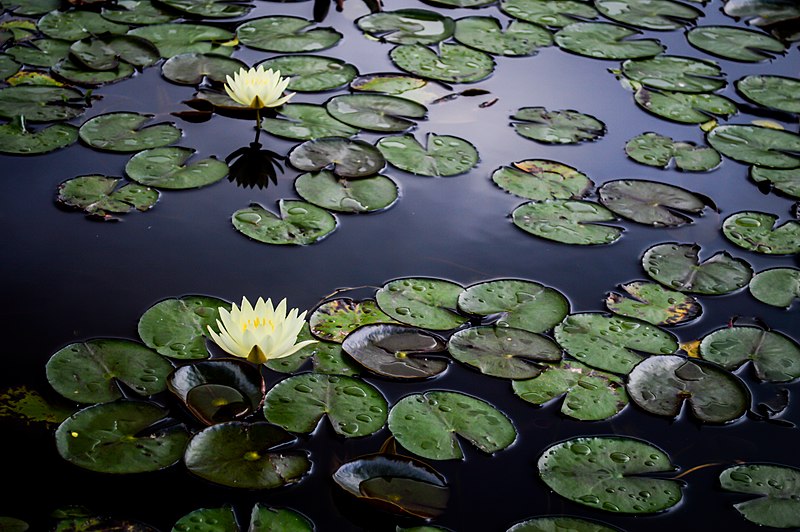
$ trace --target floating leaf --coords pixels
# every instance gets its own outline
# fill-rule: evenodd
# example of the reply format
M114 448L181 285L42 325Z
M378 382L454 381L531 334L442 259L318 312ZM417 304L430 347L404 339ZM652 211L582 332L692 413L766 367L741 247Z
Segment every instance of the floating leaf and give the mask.
M765 0L728 0L725 4L723 9L724 13L739 20L744 20L749 24L757 26L769 31L777 37L787 41L798 41L798 36L796 23L800 17L800 7L792 0L779 0L775 1Z
M467 141L458 137L429 133L426 137L426 146L422 146L413 135L407 135L384 137L378 141L377 147L389 163L401 169L414 174L432 177L436 176L443 177L458 175L467 172L479 162L479 155L475 147Z
M31 131L26 128L22 117L17 117L11 122L0 125L0 153L5 153L19 155L36 155L46 153L64 148L76 142L78 138L78 128L69 124L55 124L36 131Z
M181 84L196 85L202 82L205 78L218 83L225 83L226 77L233 74L243 68L247 70L246 64L239 60L222 55L207 53L186 53L173 56L163 63L161 71L163 76L170 81Z
M86 102L81 92L72 88L28 85L7 87L0 89L0 117L11 118L22 116L29 122L37 122L58 121L71 119L81 115L85 111Z
M351 82L350 87L353 91L375 92L398 96L424 104L434 102L438 99L453 93L448 88L441 84L408 75L395 73L379 73L360 76Z
M147 25L169 23L179 18L170 12L161 9L148 0L119 0L115 3L101 8L101 14L103 18L122 24L141 25Z
M420 9L401 9L394 11L372 13L356 20L356 25L364 32L376 39L397 44L434 44L442 41L452 36L455 28L455 22L451 18L432 11Z
M15 74L21 68L21 64L14 60L10 55L4 54L0 54L0 80L5 80Z
M800 377L800 346L790 338L776 332L754 327L735 326L717 330L703 338L700 347L700 357L717 364L732 372L751 360L757 376L761 381L772 382L788 382Z
M641 32L614 24L599 22L582 22L569 25L558 31L554 37L555 43L564 50L595 59L620 60L653 57L662 53L665 48L660 42L654 39L628 39Z
M584 174L574 168L558 162L545 160L524 160L516 162L511 166L501 167L492 174L492 180L499 186L506 191L521 197L537 201L545 201L553 199L577 199L586 195L593 185L592 181Z
M132 76L135 70L132 66L126 63L119 63L115 68L107 70L94 70L88 69L72 59L66 59L59 62L51 68L51 71L60 78L77 85L88 86L92 87L116 82Z
M326 103L326 109L334 118L351 126L372 131L385 132L402 132L416 125L416 122L410 119L424 119L428 109L420 104L400 97L385 95L351 94L336 96Z
M641 28L659 31L667 31L679 29L693 22L703 14L700 10L682 3L670 0L595 0L594 5L601 14L615 21Z
M318 242L336 229L337 223L336 218L325 210L305 202L281 199L278 203L280 213L276 215L256 203L247 208L236 211L232 217L232 222L237 231L257 241L269 244L287 244L306 245Z
M379 308L374 300L355 301L348 298L340 298L327 301L316 308L308 319L310 328L314 337L324 340L340 343L352 332L363 325L378 323L394 323L393 319Z
M331 28L311 28L315 23L301 18L286 16L269 16L248 21L237 28L237 36L240 42L248 47L264 51L288 53L295 52L311 52L326 49L336 45L343 35Z
M779 528L800 528L800 470L791 467L767 464L742 464L728 468L720 474L720 485L724 490L751 495L760 495L757 498L734 504L734 508L747 520L758 525Z
M312 522L302 514L293 510L286 508L273 508L256 503L253 508L250 519L250 525L249 532L314 532L315 528Z
M425 278L407 278L390 281L377 291L376 300L381 309L390 316L400 322L414 326L436 330L447 330L456 328L466 322L467 318L457 313L458 297L464 288L459 284L441 279Z
M752 268L745 261L731 257L727 252L719 252L703 262L699 260L700 245L667 243L656 245L647 250L642 259L643 267L651 278L667 287L683 292L716 295L727 294L747 285L752 275Z
M679 325L695 319L701 314L702 308L695 298L675 291L669 290L656 283L642 282L631 282L620 286L623 291L631 297L629 298L617 293L610 293L606 298L605 302L608 309L616 314L642 320L657 326L666 325Z
M701 214L705 206L703 200L685 189L658 182L639 180L618 180L605 183L597 192L601 203L619 216L644 224L660 227L673 227L691 223L692 219L683 213Z
M4 8L18 16L40 16L59 8L61 4L60 0L13 0L13 2L4 2Z
M77 64L91 70L113 70L118 68L119 62L121 60L140 68L149 66L158 61L160 57L157 48L151 43L143 38L126 35L114 36L94 37L88 38L73 43L70 48L70 56Z
M350 178L367 177L375 174L383 168L385 164L384 157L379 150L367 142L360 140L353 140L339 137L317 138L307 141L294 148L288 155L289 161L295 168L306 171L318 171L330 167L335 174L341 177Z
M358 133L358 129L352 127L332 117L322 105L291 103L281 106L278 112L281 118L263 118L262 123L262 128L273 135L296 140L313 140L325 137L349 137Z
M0 529L4 532L24 532L29 529L29 525L24 521L15 518L9 517L0 517Z
M5 52L11 56L18 62L33 67L49 68L68 56L72 42L58 39L36 39L8 48Z
M565 516L546 516L529 519L518 523L509 528L506 532L553 532L563 530L567 530L577 532L620 532L620 529L594 521L581 518Z
M791 113L800 113L800 79L777 76L763 75L751 75L738 80L735 85L738 92L752 102L770 108Z
M513 223L521 229L538 237L553 240L567 244L588 245L610 244L619 239L623 231L622 228L594 223L617 220L613 213L601 205L593 202L573 200L554 200L547 202L530 202L517 207L512 214Z
M690 94L674 92L649 90L643 87L637 90L634 96L636 103L645 110L657 116L682 123L699 124L706 122L716 116L729 116L737 113L737 107L733 101L725 97L712 94Z
M133 152L165 146L176 142L182 135L182 131L171 123L163 123L142 127L147 122L152 119L152 115L124 112L115 112L97 116L87 121L80 127L79 133L80 139L93 148L116 152Z
M655 133L649 132L637 136L629 140L625 146L626 154L635 161L646 165L666 168L674 158L676 168L685 171L699 172L708 171L718 166L721 162L721 157L717 151L706 146L697 146L689 142L677 142L668 137Z
M337 89L352 81L358 74L357 69L352 65L336 58L310 55L287 55L268 59L257 64L265 68L280 71L283 77L289 77L290 81L287 89L291 91L306 92L316 92Z
M166 23L168 24L155 24L132 29L128 34L146 39L154 44L158 49L162 57L166 58L185 53L214 53L229 56L232 52L232 47L223 45L235 37L233 33L221 28L207 25L182 23L178 24Z
M160 0L159 2L169 7L187 15L196 17L220 19L241 17L249 13L254 5L238 0Z
M205 532L240 532L235 513L230 506L216 508L204 508L193 511L185 515L178 520L173 527L173 530L184 532L202 531Z
M784 53L785 47L780 41L761 32L741 28L724 26L698 26L687 32L686 37L691 45L709 54L736 61L749 62L757 62L772 59L774 55Z
M388 422L390 430L398 442L406 449L425 458L440 460L464 458L457 434L485 453L494 453L504 449L513 443L517 435L516 429L507 416L490 404L474 397L456 392L435 390L419 394L408 395L397 402L391 409Z
M500 10L512 17L547 27L561 28L574 23L582 19L592 19L597 18L598 14L591 4L582 1L566 0L500 0Z
M544 451L538 462L539 475L546 484L558 494L574 502L613 513L644 514L659 512L677 504L682 497L680 481L644 476L656 473L669 472L675 469L666 453L645 441L625 437L601 436L573 438L552 446Z
M792 254L800 253L800 222L792 220L787 221L777 226L778 217L772 214L750 211L733 214L724 220L722 230L727 239L736 245L748 250L769 255Z
M306 201L325 209L339 212L360 213L379 211L390 207L397 201L399 193L397 184L387 176L379 175L353 180L341 179L328 170L303 174L295 180L295 188L298 194Z
M800 167L800 134L763 127L741 124L720 125L707 133L707 142L715 149L724 155L740 162L771 168L791 169Z
M606 130L605 125L593 116L570 110L549 111L543 107L523 107L512 116L512 120L518 120L522 122L512 122L515 131L522 136L540 142L550 144L570 144L595 140L605 134Z
M757 183L770 183L774 188L787 195L800 199L800 169L779 170L763 168L758 166L751 166L750 171L750 176L753 181Z
M143 342L149 347L164 356L177 359L204 359L209 357L205 342L208 326L214 326L219 316L219 307L230 309L230 304L222 300L206 296L185 296L178 298L172 298L161 301L150 307L141 317L138 324L138 333Z
M638 60L628 60L622 63L622 72L626 78L642 84L649 88L676 92L695 93L712 92L725 87L724 73L716 62L679 56L661 55L650 59Z
M105 19L98 14L90 11L80 10L63 12L54 10L41 17L37 24L38 29L47 36L51 38L75 41L95 35L100 35L106 33L116 35L125 34L128 30L128 25L120 24Z
M121 179L99 175L88 175L77 177L66 181L59 185L57 201L64 205L85 211L87 214L99 216L108 219L112 218L106 213L126 213L134 209L144 212L153 207L159 198L159 194L156 190L136 184L126 183Z
M294 373L304 366L307 360L311 358L314 373L354 376L360 374L360 367L343 352L340 344L321 340L315 343L307 345L290 356L267 361L265 365L271 370L281 373ZM307 323L305 323L297 339L298 343L308 340L316 340L311 334Z
M458 44L449 44L443 43L438 45L438 53L425 46L418 44L401 45L394 48L390 53L390 57L396 66L401 69L421 77L454 83L473 83L484 79L491 75L494 69L494 62L490 55Z
M740 418L750 407L750 396L746 386L740 379L716 365L673 355L646 358L634 368L628 376L627 390L632 401L648 412L662 416L677 417L685 400L693 416L702 421L714 423L724 423Z
M447 8L477 8L489 5L495 2L497 0L425 0L425 2L437 6L441 6Z
M535 24L517 21L512 21L504 32L499 21L492 17L465 17L457 21L454 37L460 43L490 54L509 56L523 56L534 55L540 48L552 45L553 39L549 31Z
M167 147L165 148L156 148L142 151L133 156L125 166L125 173L131 179L143 185L165 189L186 189L203 187L217 182L228 175L228 165L214 158L206 158L187 165L186 161L195 153L194 149L179 147Z
M790 307L795 299L800 298L800 270L793 268L774 268L760 272L754 276L749 285L750 292L755 298L764 303L775 306L787 308Z

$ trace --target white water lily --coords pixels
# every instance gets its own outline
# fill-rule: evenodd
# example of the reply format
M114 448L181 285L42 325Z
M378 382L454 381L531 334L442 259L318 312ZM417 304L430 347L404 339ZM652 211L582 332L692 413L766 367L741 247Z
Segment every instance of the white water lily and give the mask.
M247 69L241 68L232 78L230 75L226 76L227 82L225 86L226 93L235 101L250 108L259 109L267 107L276 107L285 103L296 94L292 93L282 96L290 81L288 77L282 78L279 71L273 71L272 69L264 70L263 66Z
M247 359L251 362L260 364L272 359L287 357L305 346L317 342L312 340L295 343L305 321L306 311L298 315L298 309L294 308L287 313L287 306L285 298L274 309L270 299L264 300L259 298L254 308L244 296L240 309L234 303L230 312L223 308L219 308L220 319L217 320L218 334L208 325L208 330L212 340L229 354Z

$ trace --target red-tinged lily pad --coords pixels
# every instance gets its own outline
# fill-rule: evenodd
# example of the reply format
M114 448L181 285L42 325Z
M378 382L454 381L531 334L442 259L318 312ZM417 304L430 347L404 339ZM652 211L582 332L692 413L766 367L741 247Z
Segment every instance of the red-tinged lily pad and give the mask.
M343 349L357 362L371 371L385 377L400 379L419 379L438 375L448 368L448 360L442 356L446 346L444 340L433 334L417 328L408 326L386 324L388 325L366 325L349 334L342 345Z
M351 332L364 325L378 323L396 323L394 319L382 311L374 300L355 301L348 298L340 298L325 302L316 308L308 319L312 334L317 338L338 343L342 343Z
M555 199L579 199L587 195L594 183L586 175L572 167L554 161L542 160L523 160L498 169L492 175L492 180L501 188L508 192L527 199L538 201L545 201Z
M616 314L642 320L657 326L664 325L668 326L682 324L695 319L701 314L702 310L700 303L694 297L678 292L667 289L657 283L642 282L638 281L620 285L620 288L630 297L617 293L610 293L606 298L605 302L608 309Z

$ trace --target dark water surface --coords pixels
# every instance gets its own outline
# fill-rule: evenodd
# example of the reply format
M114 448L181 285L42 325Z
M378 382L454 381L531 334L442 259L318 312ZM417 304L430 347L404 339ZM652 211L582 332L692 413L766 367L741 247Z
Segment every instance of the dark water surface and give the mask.
M621 283L646 278L639 261L646 248L661 242L699 243L703 259L722 249L749 262L755 270L798 265L797 257L757 255L730 245L720 233L722 219L743 209L770 212L789 220L793 201L775 194L764 195L747 179L747 167L727 159L713 172L694 174L641 166L625 158L625 141L647 130L702 144L700 128L666 122L643 112L608 70L620 64L583 58L550 47L531 58L498 58L494 75L481 83L459 86L487 89L492 94L429 106L429 120L418 125L417 138L427 131L464 137L478 148L482 162L466 175L437 179L410 175L390 167L385 172L401 185L401 200L385 213L339 217L339 228L320 244L304 247L262 245L237 233L230 224L231 213L256 201L271 209L279 198L297 198L291 185L298 172L289 169L277 186L264 190L239 188L225 181L197 191L165 191L152 212L126 214L120 223L98 223L58 208L54 201L57 184L82 174L120 175L129 155L102 154L80 145L40 157L1 157L4 301L2 311L5 345L0 387L26 385L47 391L43 368L51 354L66 344L95 337L135 338L138 317L157 300L187 294L206 294L238 302L243 297L288 298L290 305L308 309L339 287L381 284L395 277L439 276L464 284L505 277L531 279L558 289L569 298L574 312L603 310L603 296ZM490 458L465 445L465 461L433 462L453 489L448 510L433 523L460 531L502 531L521 518L560 513L599 519L627 530L698 530L724 526L731 530L756 530L731 507L744 497L721 491L716 477L735 460L798 465L799 431L745 418L726 426L701 426L686 415L670 421L630 407L606 422L579 422L559 415L560 401L537 409L515 397L508 382L483 376L454 362L444 376L427 382L399 384L368 377L392 403L406 394L446 388L480 396L510 415L520 434L512 447ZM120 476L101 475L79 469L58 457L51 432L40 427L23 428L2 422L3 492L0 514L26 519L36 531L49 527L48 513L65 504L86 505L99 513L140 520L164 530L193 509L231 504L245 517L255 502L292 507L310 517L320 531L392 530L396 521L351 507L338 496L329 476L342 462L377 450L390 433L386 429L366 438L345 441L324 424L300 442L315 463L311 475L294 487L252 493L214 486L193 477L180 464L163 472ZM614 245L590 248L549 243L526 234L512 225L509 213L524 200L503 192L488 179L494 169L515 161L537 158L557 160L585 172L597 185L619 178L659 180L710 196L721 212L708 211L691 225L673 229L655 229L624 221L625 236ZM556 496L538 479L535 464L542 451L555 442L577 435L614 434L643 438L664 449L682 471L710 462L725 464L688 474L683 503L662 514L635 518L589 509ZM219 116L203 124L184 123L170 116L194 90L164 82L156 66L133 78L95 91L103 97L79 121L110 111L155 112L157 120L175 120L185 133L179 145L196 148L199 156L224 156L252 141L252 123ZM598 142L569 146L545 146L517 136L507 118L523 105L576 110L597 116L609 130ZM700 320L672 330L683 342L701 337L737 316L761 319L776 330L800 340L797 304L788 312L757 302L746 289L729 296L700 298L704 311ZM336 48L318 53L344 58L363 73L395 71L387 55L392 46L364 39L352 21L368 12L362 1L347 0L344 13L331 12L325 22L346 35ZM795 44L785 56L755 65L718 59L730 84L720 93L742 103L731 83L752 73L799 76L800 54ZM285 4L259 2L248 18L274 13L311 17L311 3ZM670 55L706 56L688 46L681 31L647 34L666 43ZM755 382L749 367L741 372L758 401L771 398L777 387ZM701 24L736 24L719 12L722 2L711 0ZM508 20L495 6L479 10L449 10L451 18L478 15ZM791 403L783 418L800 424L797 384L790 384ZM250 64L275 55L242 48L233 55ZM284 154L296 143L262 136L268 148ZM334 93L296 95L294 102L324 102ZM426 6L416 2L387 1L386 9ZM741 113L728 122L741 123L765 117ZM797 119L777 118L788 130L797 131ZM374 143L381 135L366 133L358 137ZM478 108L481 101L499 98L492 107ZM268 387L283 377L270 372Z

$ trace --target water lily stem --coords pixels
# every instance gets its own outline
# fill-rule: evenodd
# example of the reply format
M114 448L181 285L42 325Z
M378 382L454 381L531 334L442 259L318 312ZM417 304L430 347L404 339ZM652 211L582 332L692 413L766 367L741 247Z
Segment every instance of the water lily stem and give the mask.
M261 116L260 109L256 108L256 132L255 143L258 143L259 141L261 129Z

